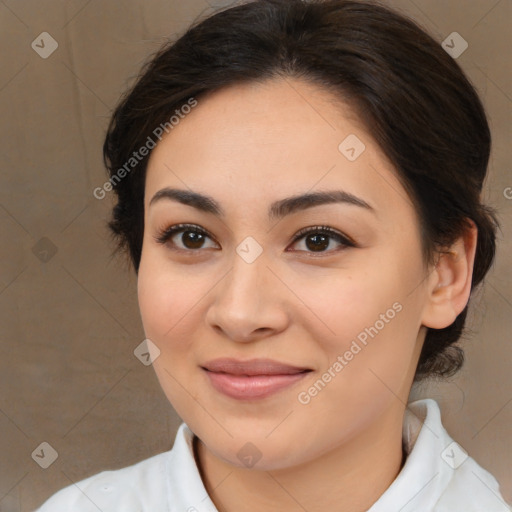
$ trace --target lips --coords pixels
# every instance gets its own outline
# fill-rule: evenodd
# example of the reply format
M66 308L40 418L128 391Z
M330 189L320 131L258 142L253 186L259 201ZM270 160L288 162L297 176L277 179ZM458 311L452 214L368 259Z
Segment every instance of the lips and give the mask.
M224 358L210 361L201 365L214 389L232 398L246 400L262 399L274 394L292 385L300 380L312 370L305 367L296 366L268 359L254 359L247 361L242 361L230 358Z

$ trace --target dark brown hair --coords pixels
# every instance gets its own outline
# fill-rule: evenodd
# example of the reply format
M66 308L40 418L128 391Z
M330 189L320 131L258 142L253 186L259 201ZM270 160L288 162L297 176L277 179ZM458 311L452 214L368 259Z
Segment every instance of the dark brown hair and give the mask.
M480 195L486 174L491 142L487 119L479 97L459 66L435 40L408 18L376 2L341 0L257 0L233 7L196 22L177 40L166 43L144 66L134 86L126 93L113 113L103 148L105 162L118 200L108 225L120 251L127 249L136 273L140 263L144 225L144 202L145 174L149 153L119 180L119 169L124 168L134 152L154 138L156 128L164 123L189 100L236 83L261 82L278 77L302 79L320 86L349 102L396 169L397 174L415 205L421 222L421 233L426 262L432 263L439 252L460 237L468 227L467 218L479 228L472 289L482 281L494 259L497 222L492 210L481 203ZM467 306L451 325L443 329L428 329L415 378L453 375L463 364L463 351L455 343L463 332L467 311Z

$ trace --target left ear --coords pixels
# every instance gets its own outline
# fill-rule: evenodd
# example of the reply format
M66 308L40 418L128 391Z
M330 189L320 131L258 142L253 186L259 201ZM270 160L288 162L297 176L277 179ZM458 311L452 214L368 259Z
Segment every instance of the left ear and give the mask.
M442 329L452 324L468 303L471 290L472 277L477 241L477 229L473 220L467 219L469 224L464 233L455 243L446 250L440 251L437 263L429 276L427 284L427 290L428 296L423 313L422 322L424 326L436 329Z

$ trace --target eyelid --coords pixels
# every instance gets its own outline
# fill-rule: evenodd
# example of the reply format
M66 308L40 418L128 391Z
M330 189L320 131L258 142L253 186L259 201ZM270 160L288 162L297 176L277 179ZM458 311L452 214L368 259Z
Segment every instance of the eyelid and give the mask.
M353 239L347 235L328 226L322 225L315 225L317 226L312 226L301 229L295 236L293 240L293 243L302 238L306 235L310 233L323 233L335 238L337 238L346 245L356 247L357 243Z
M204 235L213 240L217 243L214 237L206 230L198 225L185 223L181 223L162 228L157 230L157 235L153 237L155 241L162 244L166 244L170 237L179 232L192 231ZM187 250L190 252L198 252L196 251Z

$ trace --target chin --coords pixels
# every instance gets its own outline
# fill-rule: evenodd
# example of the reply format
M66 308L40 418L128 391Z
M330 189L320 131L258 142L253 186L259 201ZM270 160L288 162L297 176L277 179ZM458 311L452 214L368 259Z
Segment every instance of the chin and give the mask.
M243 442L238 450L233 450L233 446L228 447L227 451L212 452L229 464L239 468L258 471L272 471L286 469L301 463L294 458L294 449L285 450L268 445L270 443L258 444Z
M304 444L297 436L285 431L273 433L268 437L264 437L269 433L263 435L249 428L245 429L243 435L235 435L231 437L224 435L215 435L207 428L205 433L197 431L196 434L211 453L233 466L243 469L257 470L262 471L279 470L298 465L307 460L307 455L303 448L300 452L300 461L297 457L298 453L297 447ZM305 435L298 436L303 440Z

